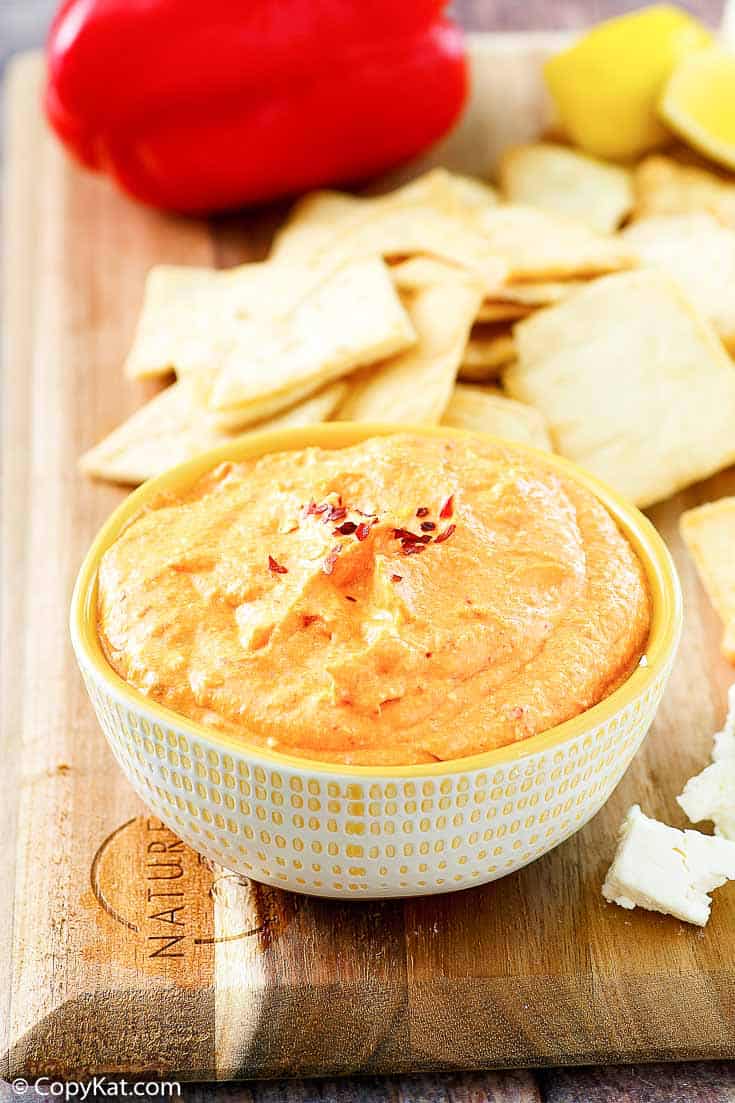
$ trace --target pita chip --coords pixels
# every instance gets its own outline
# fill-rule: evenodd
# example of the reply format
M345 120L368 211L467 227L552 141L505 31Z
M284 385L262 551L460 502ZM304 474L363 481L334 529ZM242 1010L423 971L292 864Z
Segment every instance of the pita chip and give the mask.
M530 205L551 213L576 218L598 233L613 233L633 206L633 189L630 170L591 157L565 146L549 143L540 143L513 147L502 158L500 169L501 190L509 203Z
M416 291L407 300L407 309L418 338L417 344L407 351L363 372L353 380L350 390L336 415L340 420L405 422L421 424L437 424L449 401L468 335L482 295L481 287L460 277Z
M509 440L531 445L544 450L551 450L551 441L543 415L536 409L506 396L500 389L474 386L459 383L455 387L440 424L452 427L483 432Z
M724 655L730 663L735 664L735 497L728 497L690 510L682 514L680 521L681 534L689 551L693 558L705 589L724 626L722 649Z
M136 485L210 449L237 439L239 433L229 433L214 426L206 410L198 405L191 380L180 380L163 390L105 438L81 457L80 468L86 474L106 481L128 485ZM274 417L251 426L253 431L314 423L327 420L346 392L346 383L334 383L309 398Z
M697 313L675 283L657 271L648 269L606 277L571 295L567 300L515 325L518 361L503 373L504 386L511 396L538 408L547 419L555 449L603 479L643 508L735 462L735 367L708 323Z

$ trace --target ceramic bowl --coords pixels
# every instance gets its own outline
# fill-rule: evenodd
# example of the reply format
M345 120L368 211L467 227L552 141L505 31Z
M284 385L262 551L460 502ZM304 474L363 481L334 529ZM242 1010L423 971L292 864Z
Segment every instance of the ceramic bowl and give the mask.
M593 492L612 514L643 562L652 598L652 625L645 660L616 692L579 716L522 742L463 759L402 767L344 767L270 751L201 725L156 704L123 681L107 663L96 634L97 575L101 556L131 519L160 492L186 486L217 463L307 446L344 447L374 435L407 430L406 426L330 423L251 435L177 467L143 485L123 502L96 537L79 572L72 603L71 633L78 662L99 722L125 775L144 802L187 844L213 861L254 880L301 893L352 900L448 892L497 879L540 857L582 827L607 801L648 731L666 685L681 632L681 593L675 570L663 541L645 517L606 486L559 456L534 453ZM461 438L474 435L453 430L409 427L412 432Z

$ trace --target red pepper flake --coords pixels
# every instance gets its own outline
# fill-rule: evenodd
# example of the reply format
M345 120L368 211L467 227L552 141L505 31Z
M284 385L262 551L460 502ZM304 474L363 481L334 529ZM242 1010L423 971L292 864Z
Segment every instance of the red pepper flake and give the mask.
M420 518L428 516L430 511L428 507L422 506L417 509L416 513L416 517Z
M341 505L336 506L332 506L326 516L324 521L338 521L344 519L347 515L347 508Z
M324 560L322 564L322 570L327 575L332 575L336 561L342 548L338 545L333 547Z
M351 595L345 595L346 600L347 600L354 603L358 600L353 596Z
M445 501L441 507L439 515L440 519L447 519L453 516L454 502L454 495L450 495Z
M440 533L435 539L435 543L441 543L447 540L456 530L456 524L450 524L447 528Z
M353 521L347 521L333 531L333 535L351 535L356 532L357 526Z
M268 567L271 572L277 574L284 574L288 573L288 568L278 563L272 555L268 555Z
M429 521L422 522L420 527L423 532L430 532L436 529L436 525L433 521Z
M420 553L424 551L427 545L423 543L413 543L404 543L401 548L401 555L406 556Z
M371 526L372 525L366 522L362 522L355 527L355 535L358 541L364 541L370 533Z
M393 583L397 583L401 581L402 581L403 576L395 573L391 575L391 580Z
M394 537L402 542L407 544L411 543L426 544L431 541L431 537L427 535L418 534L402 528L398 528L393 530Z

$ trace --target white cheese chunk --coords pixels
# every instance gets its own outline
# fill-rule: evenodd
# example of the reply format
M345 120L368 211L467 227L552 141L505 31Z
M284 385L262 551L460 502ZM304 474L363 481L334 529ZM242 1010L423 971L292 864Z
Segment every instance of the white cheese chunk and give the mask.
M718 837L706 836L694 830L681 831L645 816L638 805L633 805L629 811L621 827L618 849L602 889L604 898L630 910L636 906L675 916L684 921L704 927L709 918L711 903L708 893L729 880L735 880L735 843Z
M723 729L715 735L711 763L699 774L689 780L677 801L693 823L709 819L714 825L716 834L730 840L735 840L735 685L730 688L728 714Z

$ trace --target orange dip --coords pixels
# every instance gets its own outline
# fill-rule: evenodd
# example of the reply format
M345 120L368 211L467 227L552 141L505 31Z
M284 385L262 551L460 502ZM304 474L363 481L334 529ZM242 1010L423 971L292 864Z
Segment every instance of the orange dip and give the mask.
M588 490L512 447L402 434L373 438L350 448L279 453L248 462L222 464L185 492L164 497L134 520L105 554L100 567L98 629L106 657L122 678L152 699L192 719L275 750L336 763L404 764L459 758L524 739L591 708L624 681L642 657L650 626L649 596L640 561L604 507Z

